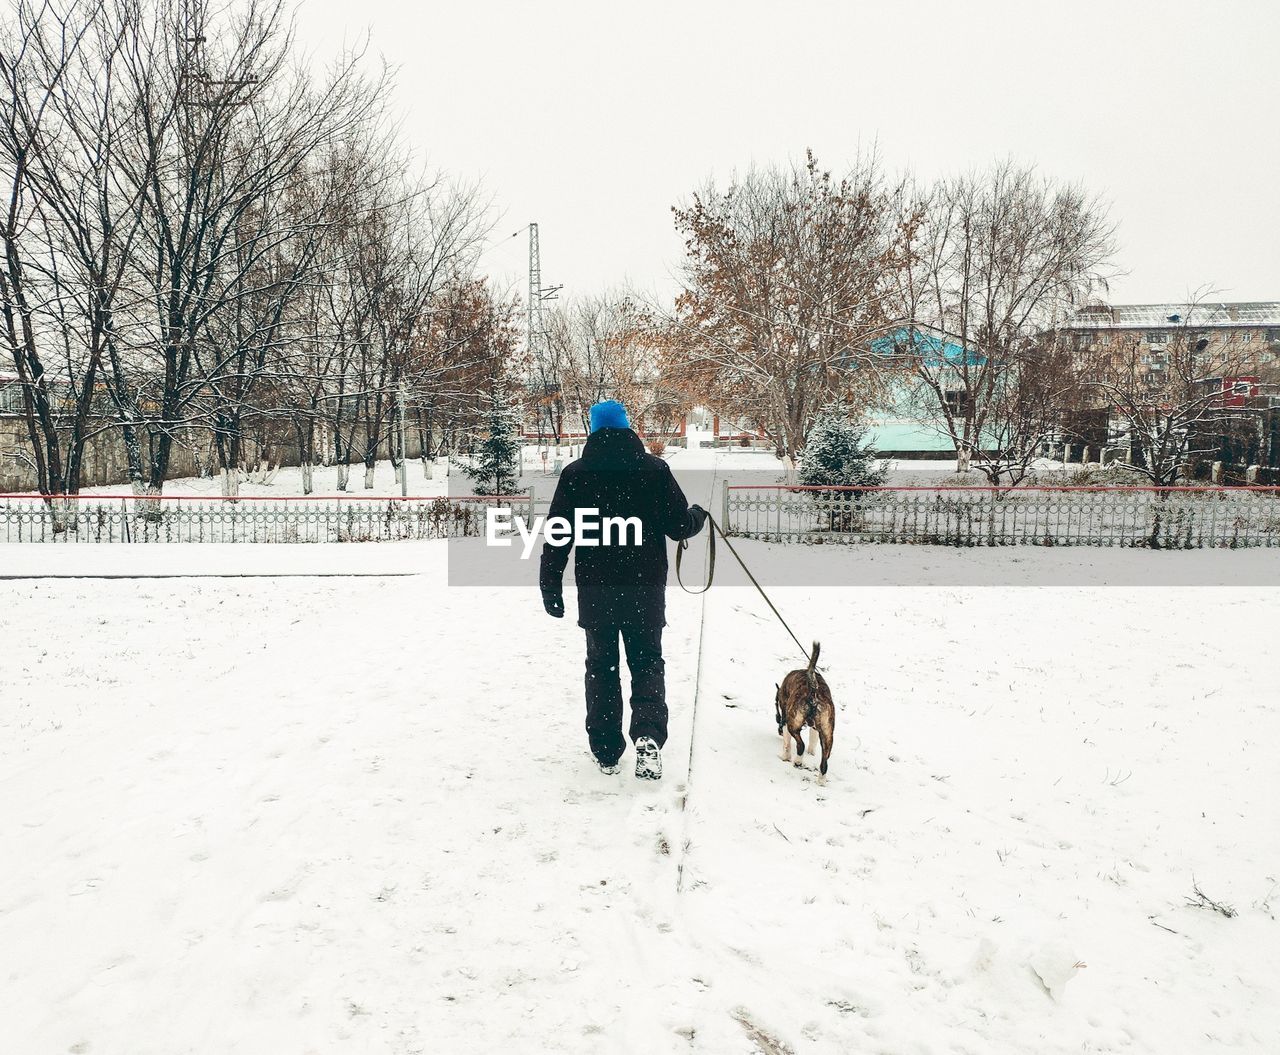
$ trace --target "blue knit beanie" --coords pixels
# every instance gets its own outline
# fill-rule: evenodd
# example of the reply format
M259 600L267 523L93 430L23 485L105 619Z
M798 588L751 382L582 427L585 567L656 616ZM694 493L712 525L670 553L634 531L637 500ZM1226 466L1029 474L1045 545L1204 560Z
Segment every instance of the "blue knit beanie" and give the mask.
M590 407L590 431L594 433L602 429L615 428L625 429L630 427L626 411L622 403L615 400L605 400Z

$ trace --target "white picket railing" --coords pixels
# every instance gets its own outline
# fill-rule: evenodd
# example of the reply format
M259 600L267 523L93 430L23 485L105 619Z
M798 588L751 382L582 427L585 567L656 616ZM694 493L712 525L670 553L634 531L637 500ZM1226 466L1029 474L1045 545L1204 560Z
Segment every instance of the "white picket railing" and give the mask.
M236 499L103 495L71 496L0 495L0 542L107 543L186 542L247 543L392 541L477 536L485 532L486 508L507 507L532 517L532 492L518 495L403 498L252 498Z
M1035 487L1002 489L982 487L928 488L846 488L767 486L731 486L725 490L722 520L728 534L764 540L809 543L893 543L971 546L1046 545L1071 546L1085 545L1179 549L1280 546L1280 488L1179 487L1175 488Z

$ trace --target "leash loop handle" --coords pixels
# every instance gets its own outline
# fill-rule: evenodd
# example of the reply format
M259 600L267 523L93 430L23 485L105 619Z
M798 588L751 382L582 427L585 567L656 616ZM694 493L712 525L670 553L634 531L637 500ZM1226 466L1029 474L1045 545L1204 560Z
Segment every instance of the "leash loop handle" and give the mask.
M688 547L688 539L682 539L678 544L676 554L676 575L678 584L687 593L694 595L701 595L708 591L713 582L714 576L716 556L716 525L708 513L707 520L711 526L708 532L709 542L707 580L705 584L699 589L689 589L683 582L681 577L682 557Z

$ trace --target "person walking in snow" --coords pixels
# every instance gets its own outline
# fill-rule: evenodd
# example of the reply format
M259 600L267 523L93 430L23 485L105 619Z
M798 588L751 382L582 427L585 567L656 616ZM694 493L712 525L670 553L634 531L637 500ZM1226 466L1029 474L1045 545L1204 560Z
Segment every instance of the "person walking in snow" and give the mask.
M697 535L708 516L704 508L689 504L665 461L646 452L638 435L630 427L623 404L609 399L590 409L590 434L580 457L564 468L547 515L575 522L575 510L596 510L599 517L638 518L641 524L639 545L628 535L626 545L578 545L575 563L579 626L586 631L586 729L591 751L602 772L615 774L626 744L623 734L619 639L625 648L631 679L630 737L636 749L636 778L661 778L661 749L667 738L668 716L661 637L665 621L665 589L668 565L666 539L678 541ZM539 582L546 611L555 618L564 617L563 575L573 541L564 545L543 544Z

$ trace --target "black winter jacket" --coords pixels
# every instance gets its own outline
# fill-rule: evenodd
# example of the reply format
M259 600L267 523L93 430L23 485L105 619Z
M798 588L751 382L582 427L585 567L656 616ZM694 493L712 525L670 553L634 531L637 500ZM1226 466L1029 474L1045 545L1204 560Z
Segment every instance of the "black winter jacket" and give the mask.
M547 517L562 517L572 523L576 509L597 509L599 517L638 517L642 524L642 544L634 546L634 531L626 535L627 545L578 546L575 560L575 577L578 589L579 626L592 629L610 626L661 626L665 624L665 588L668 566L666 539L680 540L695 536L704 524L705 512L690 508L666 461L645 452L641 439L630 429L602 429L589 436L581 457L564 468ZM543 594L561 595L563 574L573 544L555 546L545 542L541 556L540 585Z

